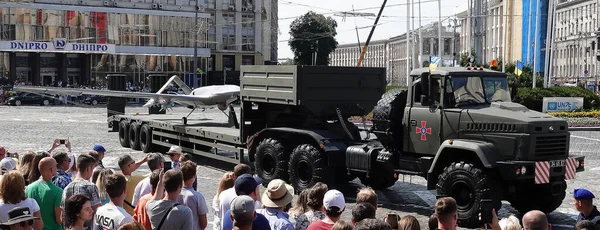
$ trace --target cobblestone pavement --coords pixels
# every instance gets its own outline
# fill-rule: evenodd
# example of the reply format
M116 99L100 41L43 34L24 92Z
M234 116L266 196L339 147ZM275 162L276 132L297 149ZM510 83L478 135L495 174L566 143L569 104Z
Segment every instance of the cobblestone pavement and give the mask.
M124 148L119 145L117 133L109 133L106 123L106 109L101 105L95 108L91 107L28 106L16 107L0 106L0 144L12 152L47 150L50 146L54 138L70 138L75 152L86 152L96 143L102 143L108 151L104 161L105 165L114 169L118 169L116 161L120 154L129 154L135 159L140 159L144 156L142 152ZM586 155L586 171L578 174L576 179L568 181L567 197L559 209L549 215L555 229L571 229L577 214L570 204L573 188L585 187L600 195L600 180L596 179L600 176L600 157L596 154L600 145L600 132L571 132L571 154ZM427 219L433 212L432 207L435 201L435 191L426 191L426 180L420 177L404 176L394 186L385 190L377 191L381 205L378 210L378 218L383 218L388 212L395 212L404 215L414 215L420 220L422 227L426 228ZM200 162L198 177L200 184L199 191L203 194L208 202L212 202L219 181L225 170L231 170L232 166L228 165L216 165L212 162ZM356 192L363 186L356 180L344 185L330 186L341 190L345 194L348 206L343 216L343 220L350 220L350 212L352 208ZM198 116L204 118L226 121L226 117L219 110L210 110L203 113L195 112L193 116ZM504 217L512 214L521 216L505 201L500 212L500 217ZM145 114L149 110L139 107L127 107L126 113L130 114L135 113ZM177 107L168 114L180 114L185 115L189 110L185 108ZM144 164L135 174L144 174L150 172ZM207 219L212 220L212 212Z

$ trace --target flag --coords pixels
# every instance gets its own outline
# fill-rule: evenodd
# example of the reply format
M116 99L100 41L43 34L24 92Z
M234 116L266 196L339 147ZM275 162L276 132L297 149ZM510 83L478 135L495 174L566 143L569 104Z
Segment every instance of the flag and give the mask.
M429 70L431 71L435 71L439 64L440 64L441 60L441 58L433 56L430 56L430 60L428 61L430 61Z
M517 62L515 69L515 73L518 77L519 76L522 74L523 64L522 62L518 61Z

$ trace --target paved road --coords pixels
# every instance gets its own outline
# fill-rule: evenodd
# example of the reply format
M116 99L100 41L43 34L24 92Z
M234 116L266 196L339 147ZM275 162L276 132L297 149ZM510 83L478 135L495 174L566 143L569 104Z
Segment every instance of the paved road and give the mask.
M129 154L135 159L140 159L144 156L142 152L124 148L119 145L117 133L108 133L106 122L106 109L101 107L52 107L30 106L14 107L0 106L0 144L6 147L10 151L22 152L30 150L35 151L48 149L54 138L70 138L73 144L73 150L77 152L87 152L95 143L101 143L107 148L108 152L104 161L105 165L117 169L116 159L120 154ZM596 153L600 144L600 132L572 132L570 153L585 155L587 171L577 175L576 179L568 181L567 198L558 210L550 214L550 219L555 228L564 229L571 229L577 214L570 205L573 188L584 187L591 189L595 194L600 194L600 170L599 157ZM378 210L378 217L383 218L388 212L395 212L404 215L415 215L425 229L427 219L433 212L432 207L435 201L435 191L426 191L426 182L423 178L406 176L400 178L396 185L386 190L377 191L381 204ZM207 201L211 201L214 196L217 184L225 169L231 170L222 166L216 167L212 163L200 162L198 177L202 186L198 190L205 196ZM356 180L347 184L337 186L345 195L349 205L343 217L346 220L350 220L350 212L357 190L364 186ZM222 121L226 121L225 116L218 110L202 113L196 112L194 116ZM505 202L500 212L500 217L518 213ZM147 113L147 109L138 107L127 107L126 113ZM190 110L183 108L175 108L170 114L186 114ZM142 174L150 172L145 164L136 173ZM209 222L213 215L209 214Z

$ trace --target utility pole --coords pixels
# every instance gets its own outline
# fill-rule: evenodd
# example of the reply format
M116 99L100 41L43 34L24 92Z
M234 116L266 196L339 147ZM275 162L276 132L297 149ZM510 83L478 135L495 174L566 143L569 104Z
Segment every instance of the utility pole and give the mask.
M416 54L415 49L416 48L414 43L415 43L414 35L416 34L414 33L415 27L415 15L414 0L411 0L412 15L411 19L412 23L411 30L411 64L413 69L418 67L415 64L416 60L415 58Z
M199 3L198 5L199 0L196 0L195 9L195 22L194 41L194 64L193 71L194 75L194 80L197 81L198 75L197 76L198 62L198 34L199 30L198 19Z
M530 59L531 43L530 45L531 39L531 25L532 21L531 18L533 13L532 12L533 8L533 4L532 4L534 0L529 0L529 10L528 21L527 40L526 44L527 50L527 55L526 59L528 66L531 62Z
M544 75L544 86L545 88L549 87L550 82L550 78L553 73L553 62L554 46L554 42L555 32L553 31L555 24L556 20L554 16L557 4L554 0L550 0L548 10L548 20L546 42L546 49L545 62L548 66L545 68Z
M411 87L410 74L410 67L409 62L410 58L409 39L409 31L408 33L410 26L410 2L411 1L407 0L407 23L406 21L407 31L405 35L406 37L406 85L409 87Z
M540 6L540 0L536 0L536 11L535 15L536 19L535 24L534 45L533 50L534 54L533 61L533 88L536 88L537 74L537 67L538 61L537 63L538 45L538 29L539 19L538 15L539 15L541 9Z
M419 35L418 33L419 39L419 56L418 60L419 62L418 67L424 67L422 66L423 60L422 61L423 52L423 46L422 30L421 13L422 15L421 6L421 0L418 0L419 18Z
M442 57L443 46L444 44L442 38L442 28L441 9L441 0L438 0L438 52L439 58L443 60Z
M508 57L506 50L507 50L506 45L507 47L507 37L508 39L507 32L508 32L507 27L508 17L505 15L508 15L504 12L508 12L506 6L509 3L505 2L503 7L504 11L502 14L501 20L503 24L502 29L503 27L502 34L503 32L502 51L502 72L505 73L506 71L507 55Z

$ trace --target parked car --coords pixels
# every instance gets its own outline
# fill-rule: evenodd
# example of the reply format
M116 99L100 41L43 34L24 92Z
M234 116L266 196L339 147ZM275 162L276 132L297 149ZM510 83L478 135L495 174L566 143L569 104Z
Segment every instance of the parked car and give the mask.
M30 105L42 105L47 106L53 104L55 105L60 103L60 102L57 96L53 95L47 95L49 94L44 95L32 93L20 93L15 96L8 98L7 102L9 105L13 105L18 106L29 104Z
M86 97L85 98L83 102L83 103L91 105L95 105L94 106L101 103L107 103L107 97L98 95L90 95Z

